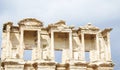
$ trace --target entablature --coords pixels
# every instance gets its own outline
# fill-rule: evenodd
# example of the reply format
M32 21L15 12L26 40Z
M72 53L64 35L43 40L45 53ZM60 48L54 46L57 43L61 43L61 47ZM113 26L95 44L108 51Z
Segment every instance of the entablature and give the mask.
M49 35L47 28L41 28L41 30L40 34L43 35Z
M3 32L11 31L10 30L13 24L13 22L8 22L4 24L3 25Z
M10 30L10 32L17 33L19 32L19 27L17 26L12 26Z
M103 36L103 37L107 36L107 32L108 33L113 29L111 28L105 28L105 29L101 31L101 33Z

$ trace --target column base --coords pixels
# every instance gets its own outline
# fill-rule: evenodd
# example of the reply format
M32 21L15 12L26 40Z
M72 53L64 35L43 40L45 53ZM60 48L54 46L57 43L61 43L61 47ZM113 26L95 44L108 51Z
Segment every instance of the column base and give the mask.
M102 62L99 61L95 62L90 62L87 67L88 69L89 70L89 69L98 70L113 70L114 66L115 65L111 62L107 63L109 62Z
M56 65L56 69L54 70L69 70L69 64L68 63L62 64L63 63L59 63L57 64Z
M1 61L6 62L24 62L24 60L22 59L10 58L5 58L7 59Z
M86 70L87 68L87 63L78 62L71 65L71 63L69 69L72 70Z
M22 64L18 62L6 61L8 62L2 62L2 65L3 69L8 70L24 70L24 63Z
M70 64L81 63L85 64L87 62L84 60L70 60Z
M38 62L37 69L38 70L55 70L56 66L56 63L52 62L40 62L39 64Z
M54 60L50 60L46 59L48 60L42 59L40 60L32 60L38 63L47 63L51 62L55 63L55 61Z

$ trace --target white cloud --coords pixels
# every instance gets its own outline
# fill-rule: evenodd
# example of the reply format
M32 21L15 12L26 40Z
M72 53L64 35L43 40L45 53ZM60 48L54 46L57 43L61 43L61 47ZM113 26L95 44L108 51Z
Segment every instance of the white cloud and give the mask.
M22 19L28 17L38 18L39 20L43 21L46 26L49 23L53 23L57 21L62 19L66 21L69 24L79 25L78 26L82 23L83 24L89 22L99 24L104 24L110 20L115 20L119 18L120 16L119 14L120 10L120 4L119 6L120 0L10 0L12 1L6 0L1 0L0 7L2 10L0 16L1 19L0 22L3 23L7 21L14 21L12 22L16 23ZM113 24L115 24L114 22Z
M118 13L120 12L119 8L120 6L118 4L120 1L116 0L115 1L113 0L106 1L102 0L50 0L52 1L48 0L10 0L12 1L5 0L5 4L6 2L7 4L8 5L4 4L10 8L11 9L6 9L4 14L9 13L11 17L12 16L18 16L16 17L23 16L34 16L32 15L39 17L37 16L42 17L40 16L50 18L54 17L58 17L65 18L68 16L69 18L69 16L74 18L78 17L76 18L82 18L84 19L89 17L92 18L105 18L113 16L114 17L119 16ZM12 12L9 12L10 11Z

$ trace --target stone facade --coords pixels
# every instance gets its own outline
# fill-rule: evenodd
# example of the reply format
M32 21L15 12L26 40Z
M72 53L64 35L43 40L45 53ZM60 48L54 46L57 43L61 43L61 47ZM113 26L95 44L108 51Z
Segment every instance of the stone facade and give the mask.
M1 59L2 63L1 66L1 70L113 70L113 66L114 66L111 59L110 42L110 31L112 30L111 28L107 28L103 30L101 30L97 27L93 26L92 24L88 24L84 26L77 28L77 29L73 26L67 26L64 21L60 21L56 23L52 24L50 24L46 27L44 27L42 22L33 18L28 18L21 20L18 24L18 26L13 26L13 23L11 22L6 23L3 25L2 40L2 52ZM31 50L32 52L31 56L31 60L25 60L23 59L25 50ZM61 51L62 53L61 59L61 63L56 62L55 60L56 56L55 55L55 51ZM85 57L87 51L89 53L89 57ZM89 61L85 61L87 60L84 58L89 58Z

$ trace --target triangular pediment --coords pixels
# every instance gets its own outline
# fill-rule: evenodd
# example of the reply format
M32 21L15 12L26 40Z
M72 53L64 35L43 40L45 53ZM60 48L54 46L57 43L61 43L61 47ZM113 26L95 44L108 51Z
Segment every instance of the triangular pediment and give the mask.
M99 28L95 26L90 23L88 23L88 24L82 27L80 27L80 29L84 29L95 30L99 30Z
M53 26L54 26L58 28L66 28L70 27L66 25L65 21L61 20L58 22L53 24Z
M66 25L65 21L61 20L59 22L52 24L48 25L48 28L52 28L54 29L61 30L59 31L66 29L64 30L69 29L73 29L74 27L75 26L70 26Z
M27 18L22 20L17 24L21 25L32 26L43 26L43 23L40 21L34 18Z
M65 23L65 21L61 20L60 21L54 24L54 25L59 26L67 25Z

